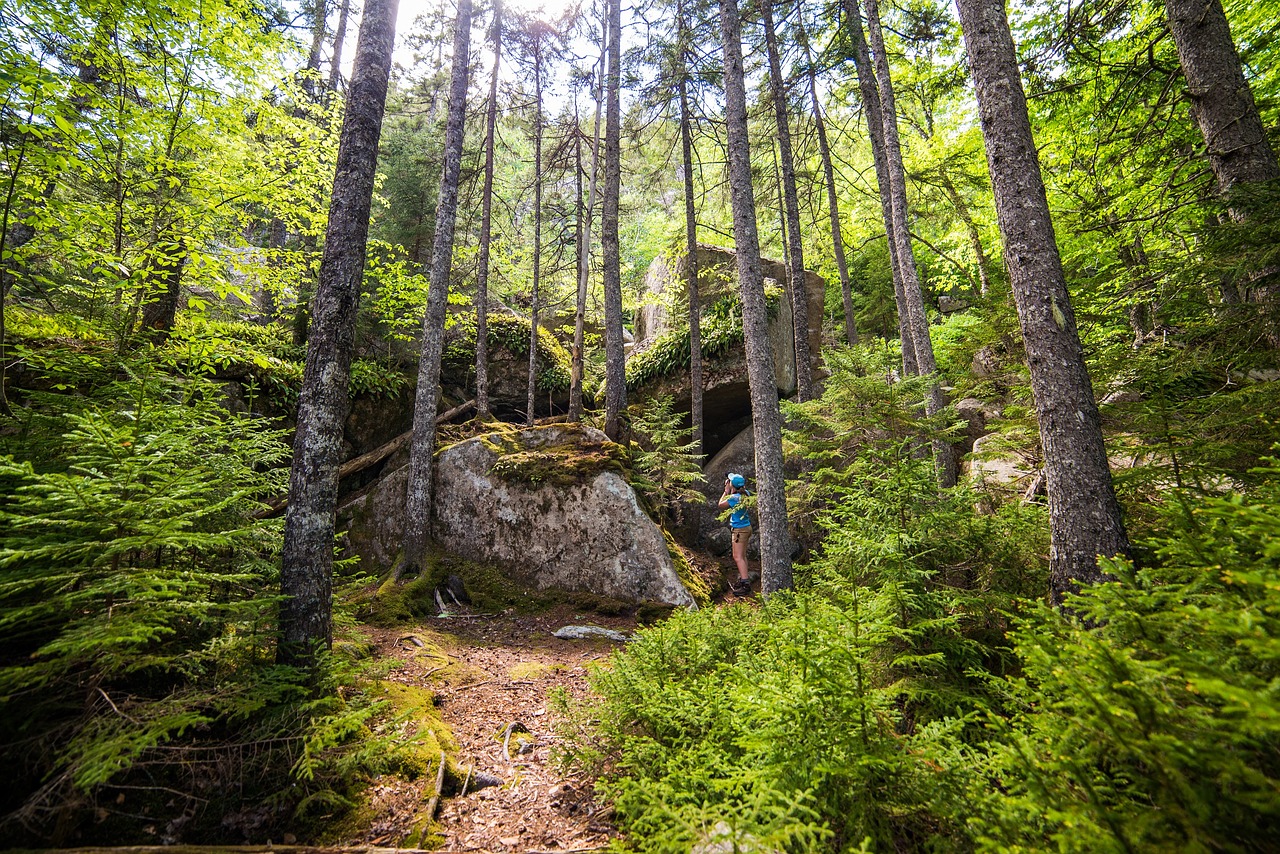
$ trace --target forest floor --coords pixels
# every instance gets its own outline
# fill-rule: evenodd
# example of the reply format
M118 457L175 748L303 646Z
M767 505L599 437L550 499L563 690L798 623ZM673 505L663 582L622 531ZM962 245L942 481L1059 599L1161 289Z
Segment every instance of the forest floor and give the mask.
M454 771L469 782L466 793L443 798L436 817L442 852L584 852L603 848L619 833L611 820L611 810L594 798L594 778L558 762L566 720L556 709L551 695L558 690L579 701L589 696L588 669L602 664L620 644L603 639L561 640L552 633L564 625L597 625L630 634L637 627L634 618L583 613L564 605L537 615L511 613L428 619L422 627L366 628L389 672L384 679L434 692L437 708L455 746ZM434 774L412 781L393 779L375 784L372 793L373 820L357 843L372 845L403 845L421 826L424 808L435 788Z

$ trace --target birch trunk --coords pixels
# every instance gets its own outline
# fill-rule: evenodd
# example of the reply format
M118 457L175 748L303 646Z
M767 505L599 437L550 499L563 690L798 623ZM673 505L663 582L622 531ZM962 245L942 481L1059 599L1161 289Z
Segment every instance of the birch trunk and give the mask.
M410 467L406 496L406 534L404 558L396 568L395 577L420 572L428 540L432 505L433 473L443 335L451 267L468 84L471 0L459 0L455 27L451 76L442 173L436 215L427 307L424 319L410 456Z
M1129 553L1129 545L1112 485L1097 409L1058 252L1014 48L1002 0L956 0L975 87L1001 234L1026 351L1043 449L1051 528L1050 595L1055 603L1079 585L1103 580L1097 557Z
M398 0L372 0L366 8L357 46L350 98L344 119L317 292L312 305L313 315L297 421L282 556L279 660L284 663L314 664L315 646L332 644L331 586L335 509L343 427L349 406L348 393L350 367L353 356L355 316L364 264L374 178L394 39Z
M760 532L762 591L765 596L793 586L785 492L780 415L772 355L767 336L767 320L752 183L740 22L736 0L720 0L721 24L724 55L725 110L729 180L747 362L752 408Z

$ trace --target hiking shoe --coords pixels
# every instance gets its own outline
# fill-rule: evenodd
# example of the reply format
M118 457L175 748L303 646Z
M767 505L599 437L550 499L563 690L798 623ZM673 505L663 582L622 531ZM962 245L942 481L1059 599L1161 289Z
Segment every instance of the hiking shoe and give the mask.
M750 596L752 592L752 588L750 582L746 579L737 578L730 585L730 591L733 595L741 597Z

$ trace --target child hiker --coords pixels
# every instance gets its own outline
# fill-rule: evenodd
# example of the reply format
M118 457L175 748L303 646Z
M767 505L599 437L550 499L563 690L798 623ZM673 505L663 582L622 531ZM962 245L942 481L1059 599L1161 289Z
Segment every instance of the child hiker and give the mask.
M741 506L745 496L750 494L745 487L745 477L737 473L729 473L725 478L724 492L719 503L721 509L733 508L729 521L732 537L732 554L738 570L738 577L729 587L734 596L747 596L751 594L751 585L749 580L746 553L752 530L750 520L745 507Z

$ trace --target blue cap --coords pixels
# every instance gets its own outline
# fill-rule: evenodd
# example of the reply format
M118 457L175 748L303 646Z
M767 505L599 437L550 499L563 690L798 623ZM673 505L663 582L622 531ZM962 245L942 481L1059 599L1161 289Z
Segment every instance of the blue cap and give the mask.
M729 480L732 486L736 488L741 488L745 486L745 479L743 475L735 473L731 473L729 476Z

